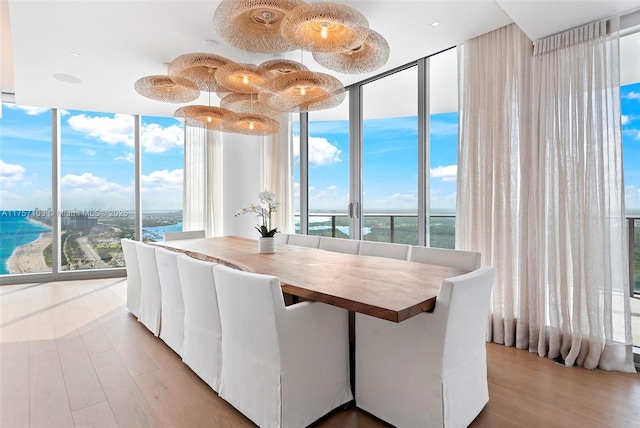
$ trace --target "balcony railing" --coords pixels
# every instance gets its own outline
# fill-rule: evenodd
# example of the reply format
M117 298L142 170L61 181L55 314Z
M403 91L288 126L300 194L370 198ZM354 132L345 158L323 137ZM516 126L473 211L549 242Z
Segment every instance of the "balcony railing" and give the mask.
M418 235L418 219L416 214L374 213L363 215L363 239L368 240L417 245ZM309 234L313 235L349 238L349 218L347 214L325 213L314 213L309 215ZM629 281L631 295L640 293L640 216L626 216L627 223L629 251ZM430 246L434 247L454 249L455 244L455 215L430 215ZM296 221L296 232L299 233L298 224Z

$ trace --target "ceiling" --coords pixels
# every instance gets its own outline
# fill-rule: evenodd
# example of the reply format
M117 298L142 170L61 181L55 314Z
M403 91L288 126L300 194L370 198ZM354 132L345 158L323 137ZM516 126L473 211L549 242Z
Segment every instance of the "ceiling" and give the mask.
M328 71L317 64L308 52L294 51L279 55L248 54L230 46L220 39L212 25L212 16L220 1L165 0L117 1L86 0L62 1L0 0L1 45L2 49L0 82L4 100L15 94L15 102L22 105L163 116L172 116L179 105L153 101L138 95L133 88L134 82L142 76L167 73L167 63L183 53L210 52L227 57L237 62L258 63L278 57L300 61L313 70L328 72L347 85L456 45L468 39L514 22L533 40L538 39L604 17L614 16L640 7L640 1L589 0L579 1L476 0L470 1L370 0L334 1L356 8L368 18L371 28L382 34L390 43L391 55L384 67L374 73L358 75L345 75ZM217 105L219 100L214 96L202 95L198 103ZM436 27L430 25L436 21L442 24ZM80 83L69 83L75 77Z

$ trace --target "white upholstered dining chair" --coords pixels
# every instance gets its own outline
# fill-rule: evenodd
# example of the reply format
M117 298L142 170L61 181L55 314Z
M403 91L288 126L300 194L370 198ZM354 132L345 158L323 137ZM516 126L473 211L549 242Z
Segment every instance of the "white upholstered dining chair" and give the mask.
M317 248L319 247L320 237L315 235L295 234L289 234L288 245L305 246L303 247Z
M359 247L360 241L356 240L336 238L330 237L321 237L320 239L319 248L324 250L343 253L350 254L358 254Z
M488 393L485 336L494 271L493 267L483 267L469 273L443 281L433 313L423 313L401 322L396 323L356 313L356 401L358 407L398 427L467 427L489 401Z
M164 232L164 241L182 240L187 239L192 239L205 238L206 234L205 230L195 230L191 231L169 232Z
M139 317L141 293L141 286L140 271L136 248L136 241L125 238L121 239L123 254L125 261L127 276L127 307L130 312L137 317Z
M178 268L177 259L180 254L163 248L156 248L155 254L160 284L161 294L161 325L160 338L179 355L182 356L184 340L184 321L185 311L180 278Z
M369 241L360 241L359 250L358 254L362 255L383 257L403 260L407 260L409 254L410 246L405 244L400 244L383 242Z
M346 310L321 303L308 301L285 307L279 279L273 276L253 274L217 265L214 271L222 328L222 373L219 395L260 427L305 427L353 398L349 384L348 329L348 314Z
M289 234L283 233L276 233L275 236L277 244L288 244Z
M155 253L156 248L150 245L140 242L136 242L136 252L140 269L141 289L141 296L140 311L138 319L142 323L156 336L159 336L161 328L161 292Z
M198 260L185 255L179 255L177 261L183 293L185 311L184 326L184 341L182 358L184 363L188 366L206 383L215 391L219 391L221 363L221 329L216 290L212 268L216 265L210 262Z
M478 252L428 247L416 246L412 246L409 259L411 261L438 265L469 270L473 270L478 269L481 265L481 254Z

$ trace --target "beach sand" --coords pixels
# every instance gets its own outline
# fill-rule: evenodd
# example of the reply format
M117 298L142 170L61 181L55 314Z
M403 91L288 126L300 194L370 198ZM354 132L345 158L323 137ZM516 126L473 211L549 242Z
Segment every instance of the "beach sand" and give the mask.
M29 244L18 247L11 256L8 261L8 266L12 274L22 273L30 273L51 272L51 268L47 266L43 254L43 250L52 242L51 232L46 232L41 234L37 240Z

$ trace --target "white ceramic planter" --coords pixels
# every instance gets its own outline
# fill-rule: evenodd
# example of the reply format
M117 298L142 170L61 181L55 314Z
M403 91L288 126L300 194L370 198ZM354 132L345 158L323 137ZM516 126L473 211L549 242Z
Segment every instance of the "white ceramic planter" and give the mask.
M274 237L260 237L259 239L258 237L259 247L259 253L271 254L276 252L276 238Z

